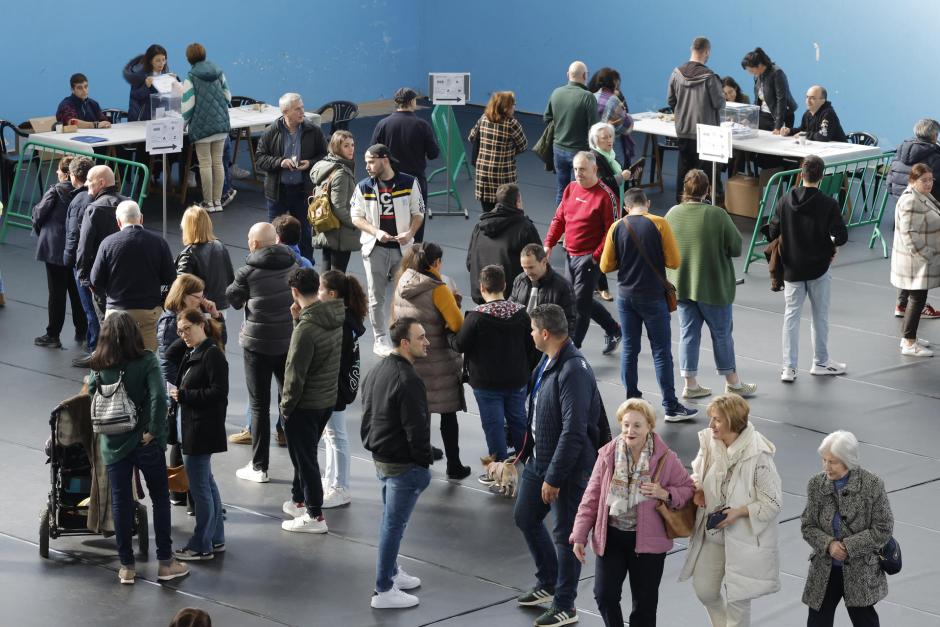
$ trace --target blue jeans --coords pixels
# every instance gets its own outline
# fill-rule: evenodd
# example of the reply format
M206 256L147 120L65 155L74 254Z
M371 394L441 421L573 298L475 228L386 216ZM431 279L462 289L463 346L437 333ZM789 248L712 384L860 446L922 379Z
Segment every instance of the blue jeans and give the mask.
M222 192L223 197L227 195L232 188L231 183L230 167L232 159L232 154L233 146L231 136L227 136L223 146L222 161L224 174Z
M728 375L734 373L736 369L733 336L732 305L713 305L690 300L678 300L678 309L680 328L680 341L679 350L680 374L684 377L693 377L697 376L701 338L701 331L703 323L707 325L711 336L715 363L719 375Z
M553 607L562 610L574 609L581 564L573 554L569 539L580 502L591 472L576 470L561 486L557 499L549 506L542 501L541 492L547 461L543 468L537 460L529 459L520 478L514 513L515 524L521 530L536 565L537 586L554 592ZM550 537L544 521L550 510L554 514L555 523Z
M183 461L189 481L190 491L194 504L196 523L192 537L185 546L191 550L204 553L212 552L214 545L225 544L223 508L218 488L212 473L211 462L211 454L189 455L183 454Z
M420 495L429 485L431 476L430 469L414 465L401 475L387 476L377 470L377 476L381 483L382 500L384 508L380 528L376 575L376 592L385 592L391 589L393 585L392 579L398 570L397 558L404 531Z
M325 443L325 457L324 478L329 488L339 487L348 490L349 484L350 457L347 430L345 419L345 411L334 411L330 417L323 434L323 439Z
M637 369L638 357L641 348L642 328L645 326L651 347L656 375L663 398L662 404L667 411L678 407L678 400L675 394L673 364L671 345L670 313L664 297L651 301L639 301L631 297L627 299L619 297L617 301L623 336L621 375L627 398L643 397L638 387L638 373Z
M279 186L279 198L276 202L266 199L266 204L269 222L273 221L277 216L287 213L294 217L301 223L301 237L299 245L302 256L313 262L312 228L307 218L307 195L303 184L293 185L283 185Z
M87 320L86 344L89 352L93 352L96 346L98 337L100 330L100 325L96 311L93 302L93 297L89 288L82 285L78 277L78 270L73 268L73 273L78 290L79 297Z
M795 282L785 281L785 309L782 336L784 367L797 368L798 360L800 321L803 304L808 295L810 301L812 315L811 330L814 351L814 364L825 364L829 359L827 346L828 338L828 322L831 282L831 273L828 269L825 274L814 280Z
M553 146L553 156L554 166L556 173L556 190L555 207L557 208L561 201L565 189L572 179L573 161L576 152L561 149L557 146Z
M525 435L527 421L526 406L527 385L514 389L472 389L477 402L489 453L497 461L503 461L507 456L506 427L508 423L512 444L517 452L521 452Z
M115 535L121 565L134 567L135 561L132 542L133 521L136 509L132 486L133 467L138 468L145 479L152 506L153 533L159 561L166 562L172 558L171 522L167 470L163 449L153 442L146 446L138 446L122 459L106 466L110 484Z

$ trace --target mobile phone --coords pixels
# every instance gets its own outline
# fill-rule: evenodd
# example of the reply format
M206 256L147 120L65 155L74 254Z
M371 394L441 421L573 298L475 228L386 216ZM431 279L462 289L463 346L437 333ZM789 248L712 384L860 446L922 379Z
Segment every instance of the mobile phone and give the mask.
M721 522L727 518L727 514L728 508L727 508L710 513L708 516L706 524L706 529L711 530L715 529Z

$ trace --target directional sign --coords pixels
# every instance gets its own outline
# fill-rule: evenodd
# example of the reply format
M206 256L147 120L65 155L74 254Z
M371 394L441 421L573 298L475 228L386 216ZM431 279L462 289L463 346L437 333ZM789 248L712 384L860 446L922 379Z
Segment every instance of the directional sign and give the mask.
M157 155L181 152L183 143L184 129L184 120L180 117L167 117L148 121L146 139L146 151L151 155Z
M700 159L715 162L727 163L731 157L732 151L732 128L726 127L697 124L697 148Z
M429 81L430 95L433 104L452 105L464 105L469 97L470 77L469 73L429 73Z

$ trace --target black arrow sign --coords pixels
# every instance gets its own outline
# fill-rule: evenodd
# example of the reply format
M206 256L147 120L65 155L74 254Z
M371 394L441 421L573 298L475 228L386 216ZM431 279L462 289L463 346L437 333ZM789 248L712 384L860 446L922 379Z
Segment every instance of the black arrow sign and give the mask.
M151 147L151 150L161 150L172 149L174 150L178 147L174 144L175 145L169 146L168 146Z
M435 100L440 101L451 101L458 102L462 99L460 98L440 98L440 97Z

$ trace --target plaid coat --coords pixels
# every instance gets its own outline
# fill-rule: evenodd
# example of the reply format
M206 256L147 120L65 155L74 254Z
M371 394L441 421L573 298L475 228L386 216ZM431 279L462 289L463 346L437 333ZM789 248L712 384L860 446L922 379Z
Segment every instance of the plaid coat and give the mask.
M479 201L496 202L496 190L500 185L517 182L517 173L515 156L525 151L527 147L527 140L521 125L514 117L498 123L493 123L483 115L470 132L469 141L473 144L479 134L479 154L476 161L475 196Z
M901 195L896 205L890 280L892 285L900 289L913 290L927 290L940 286L940 203L930 195L924 195L916 191L909 185Z

